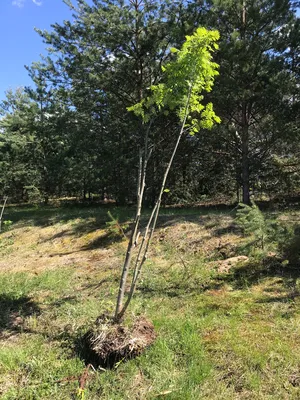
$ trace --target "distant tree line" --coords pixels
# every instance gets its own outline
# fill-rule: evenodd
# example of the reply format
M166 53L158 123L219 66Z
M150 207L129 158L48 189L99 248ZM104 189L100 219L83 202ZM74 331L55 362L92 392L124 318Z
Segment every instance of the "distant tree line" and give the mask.
M110 198L122 204L135 201L139 149L142 145L145 127L133 113L128 112L127 108L139 102L148 94L150 86L162 81L162 66L173 57L170 47L180 47L184 41L199 26L219 30L221 38L215 60L220 66L220 75L216 78L214 89L208 96L222 122L210 131L202 130L195 135L186 134L179 149L167 185L170 191L164 194L167 202L195 202L207 197L225 197L249 203L251 193L269 197L299 193L300 148L299 127L300 22L296 12L300 2L291 0L195 0L185 1L127 0L93 0L92 4L79 0L74 4L67 2L72 14L72 21L52 25L52 31L38 31L47 49L47 55L27 68L33 83L31 87L9 91L0 106L0 197L8 196L15 201L34 200L47 202L51 197L75 196L85 199L97 194L102 199ZM169 158L178 122L176 114L171 111L158 117L151 131L152 155L149 159L145 198L152 205L161 183L161 171Z

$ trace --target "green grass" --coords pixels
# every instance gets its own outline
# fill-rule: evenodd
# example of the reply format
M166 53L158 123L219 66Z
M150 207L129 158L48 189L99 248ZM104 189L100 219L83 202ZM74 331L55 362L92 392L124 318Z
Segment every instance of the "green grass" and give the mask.
M81 264L59 265L49 270L46 266L46 258L41 257L41 263L45 262L45 270L10 271L8 267L0 273L0 398L5 400L58 399L104 399L108 400L141 399L195 400L200 399L300 399L300 316L298 290L300 282L298 270L284 265L275 257L264 258L260 255L252 257L247 265L237 265L226 274L219 274L214 263L218 256L219 241L232 234L228 213L212 212L201 216L199 210L180 211L179 215L171 209L172 214L161 218L157 234L154 239L150 259L146 264L141 280L127 316L128 321L135 315L143 314L154 323L158 339L143 355L126 363L121 363L113 370L90 371L83 394L78 391L78 378L85 372L85 367L76 350L77 341L91 325L98 315L106 311L113 313L120 269L110 265L110 256L118 256L120 266L125 244L120 240L92 250L100 258L91 271ZM102 220L103 228L108 220L105 208L61 209L29 209L24 213L14 208L9 217L14 223L10 231L0 236L0 246L16 253L18 244L14 244L14 232L21 229L18 235L26 235L31 226L41 229L50 221L55 229L63 229L74 220L76 228L80 220L81 228L72 234L79 235ZM122 221L128 220L133 210L114 209ZM33 254L40 249L38 243L30 249ZM102 251L110 252L108 258L101 259ZM208 235L204 241L199 241L201 235ZM2 252L2 258L12 256ZM87 259L90 253L85 251Z

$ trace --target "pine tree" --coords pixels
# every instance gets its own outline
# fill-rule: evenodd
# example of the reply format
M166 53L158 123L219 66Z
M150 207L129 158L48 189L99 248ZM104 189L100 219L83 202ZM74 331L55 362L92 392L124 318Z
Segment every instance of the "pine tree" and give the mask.
M217 82L214 99L216 109L223 121L223 127L219 130L221 140L227 142L232 158L236 160L235 166L237 179L237 185L242 187L243 194L242 199L244 203L250 204L250 189L259 184L264 167L274 148L284 132L283 126L287 122L285 109L289 106L289 101L293 84L293 77L287 68L285 54L289 50L288 27L295 22L295 9L296 3L288 0L279 1L273 0L217 0L212 2L212 7L210 12L211 22L221 33L221 39L219 56L220 70L220 78Z

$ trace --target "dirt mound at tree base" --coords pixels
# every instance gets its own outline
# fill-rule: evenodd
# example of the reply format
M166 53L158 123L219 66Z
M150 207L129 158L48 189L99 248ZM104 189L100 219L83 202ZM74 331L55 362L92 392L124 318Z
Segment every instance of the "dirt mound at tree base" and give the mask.
M119 361L126 361L142 354L144 350L152 344L156 338L153 324L144 317L140 317L136 320L131 328L115 323L110 319L103 317L99 317L96 322L95 327L87 332L83 337L81 341L82 349L82 355L86 363L91 363L94 367L113 368Z

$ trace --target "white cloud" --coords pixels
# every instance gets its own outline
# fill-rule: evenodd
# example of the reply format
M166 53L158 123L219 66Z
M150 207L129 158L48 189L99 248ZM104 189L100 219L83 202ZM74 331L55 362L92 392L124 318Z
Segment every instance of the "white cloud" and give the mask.
M25 4L26 0L13 0L12 3L13 6L17 6L19 8L23 8ZM42 1L40 0L32 0L32 1L36 6L40 6L42 5Z
M15 0L11 2L13 3L12 4L13 6L17 6L18 8L22 8L24 6L25 0Z

